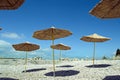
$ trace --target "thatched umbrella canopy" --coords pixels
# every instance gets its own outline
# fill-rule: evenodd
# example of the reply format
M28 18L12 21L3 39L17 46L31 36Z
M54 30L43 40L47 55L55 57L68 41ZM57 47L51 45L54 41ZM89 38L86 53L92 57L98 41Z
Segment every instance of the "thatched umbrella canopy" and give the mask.
M110 38L104 37L95 33L94 34L86 36L84 36L80 39L87 42L94 42L94 46L93 57L93 66L94 64L95 52L95 43L98 42L104 42L110 40Z
M106 18L120 18L120 0L102 0L90 11L90 15L91 14L99 18L105 19Z
M87 42L104 42L108 40L109 40L111 39L97 34L95 33L87 36L84 36L80 39Z
M60 44L52 45L51 44L51 48L59 50L70 50L72 48L68 46L61 43Z
M57 39L66 37L70 35L72 35L72 33L70 31L62 29L54 28L56 27L52 27L44 30L39 30L34 32L33 37L41 40L52 40L52 45L54 45L54 40ZM53 67L54 73L53 71L54 74L54 78L55 76L55 66L54 53L54 48L53 50L53 54L52 52L53 60Z
M13 10L18 8L23 4L24 0L0 0L0 10Z
M44 30L39 30L34 32L33 37L41 40L53 40L66 37L70 35L72 35L72 33L70 31L62 29L54 28L56 27L52 27Z
M51 48L55 49L60 50L60 61L62 59L62 55L61 50L70 50L72 48L68 46L61 43L60 44L52 45L51 44Z
M39 45L30 43L29 42L25 42L25 43L14 44L12 45L15 50L18 51L25 51L26 53L26 58L25 63L27 66L27 52L33 51L39 49L41 47ZM26 71L26 67L25 65L25 69Z

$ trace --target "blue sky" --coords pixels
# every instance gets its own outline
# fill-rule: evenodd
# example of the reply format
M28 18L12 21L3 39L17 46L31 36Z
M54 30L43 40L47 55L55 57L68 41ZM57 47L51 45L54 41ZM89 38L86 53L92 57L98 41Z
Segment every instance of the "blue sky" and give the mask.
M40 45L40 49L36 51L30 52L28 56L30 57L41 56L44 58L50 59L51 57L52 50L50 49L51 41L49 40L39 40L32 37L33 33L38 30L41 30L49 28L52 26L54 26L57 28L65 29L70 31L74 34L65 38L56 39L54 44L62 43L71 47L71 50L66 51L62 51L63 57L70 57L74 58L75 57L79 58L83 57L83 58L87 57L91 58L93 53L93 43L81 41L80 38L83 36L89 35L95 33L96 33L103 36L111 38L111 40L101 43L97 43L96 46L96 58L100 58L104 56L110 57L113 56L116 51L117 48L120 48L119 44L120 39L119 37L120 33L120 29L119 24L120 26L120 20L119 18L109 19L100 19L90 14L89 15L89 11L100 1L98 0L26 0L22 6L16 10L0 10L0 27L4 28L0 32L0 56L3 57L23 57L25 56L24 52L17 52L12 48L12 44L16 44L28 41L32 43L34 43ZM57 59L59 55L59 51L55 50L55 55Z

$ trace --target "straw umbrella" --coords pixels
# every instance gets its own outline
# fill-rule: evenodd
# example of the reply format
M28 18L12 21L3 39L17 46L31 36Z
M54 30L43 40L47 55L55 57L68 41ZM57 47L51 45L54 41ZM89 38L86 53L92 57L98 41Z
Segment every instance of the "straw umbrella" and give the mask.
M62 29L54 28L56 27L52 27L44 30L41 30L34 32L33 37L41 40L52 40L52 45L54 45L54 40L57 39L66 37L70 35L72 35L72 33L70 31ZM53 69L54 73L53 71L54 78L55 76L55 65L54 54L54 49L52 50L53 52L52 54L53 58Z
M60 44L52 45L51 48L55 49L60 50L60 61L62 59L62 55L61 50L70 50L72 48L68 46L61 43Z
M108 18L120 18L120 0L102 0L90 11L90 15L91 14L99 18L103 18L101 19Z
M23 43L17 44L12 45L15 50L20 51L26 51L26 56L25 63L27 66L27 52L33 51L39 49L41 47L38 45L27 42ZM25 69L26 71L26 67L25 65Z
M94 46L93 57L93 66L94 64L95 52L95 43L98 42L104 42L108 40L110 40L110 38L104 37L99 35L95 33L94 34L86 36L84 36L80 39L87 42L94 42Z
M23 4L24 0L0 0L0 10L13 10L18 8Z

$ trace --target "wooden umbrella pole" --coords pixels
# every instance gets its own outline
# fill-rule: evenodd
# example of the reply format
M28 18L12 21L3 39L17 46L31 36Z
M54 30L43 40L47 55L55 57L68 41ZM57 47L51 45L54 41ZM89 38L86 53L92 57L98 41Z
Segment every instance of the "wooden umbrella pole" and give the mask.
M54 49L52 47L52 51L53 63L53 75L55 78L55 64L54 53ZM52 45L54 45L54 36L52 34Z
M60 51L60 61L62 61L62 57L61 50Z
M25 65L25 71L26 73L27 65L27 52L26 50L26 54Z
M95 53L95 41L94 43L94 47L93 58L93 65L94 65Z

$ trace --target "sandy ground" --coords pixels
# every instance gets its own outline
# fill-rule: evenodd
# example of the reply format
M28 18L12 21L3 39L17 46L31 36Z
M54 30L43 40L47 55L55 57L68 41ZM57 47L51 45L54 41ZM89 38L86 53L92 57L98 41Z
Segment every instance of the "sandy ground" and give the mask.
M55 71L56 77L50 76L52 74L45 75L45 74L53 71L52 65L52 61L40 61L42 60L34 61L28 60L28 65L27 63L26 70L29 72L23 72L25 69L24 60L18 60L12 59L6 60L2 59L1 61L0 59L0 80L32 80L120 80L120 60L96 60L94 66L90 66L92 65L92 61L82 61L84 60L78 61L63 61L61 62L57 61L56 64L56 73ZM7 79L9 78L15 78L13 79Z

